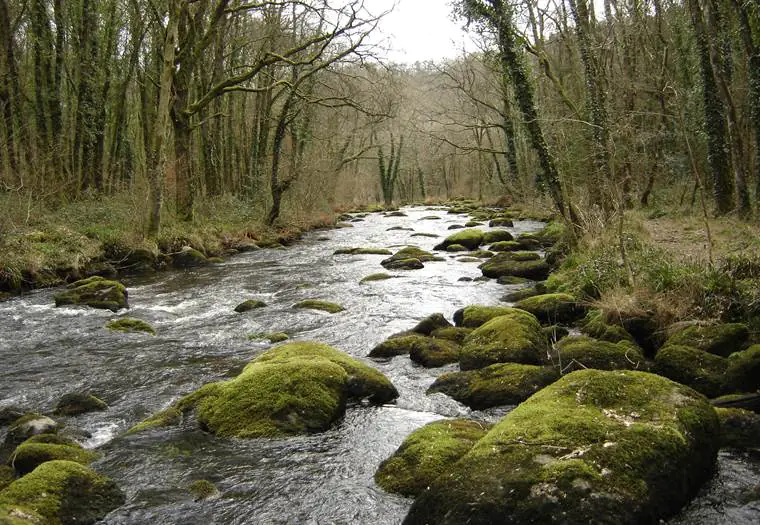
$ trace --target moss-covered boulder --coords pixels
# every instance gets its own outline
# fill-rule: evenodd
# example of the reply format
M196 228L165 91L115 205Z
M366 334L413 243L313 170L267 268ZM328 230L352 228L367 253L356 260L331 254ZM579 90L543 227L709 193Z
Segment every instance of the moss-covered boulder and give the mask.
M554 221L548 223L543 229L532 234L533 238L537 239L543 247L549 247L563 240L567 234L567 226L562 222Z
M436 250L446 250L448 246L455 245L461 245L470 250L476 250L483 242L484 232L478 229L464 229L449 236L433 248Z
M729 363L727 359L692 347L672 344L668 344L657 352L654 362L654 371L663 376L688 386L709 397L714 397L720 394L723 388L724 376Z
M258 300L249 299L237 305L234 309L235 312L240 313L244 313L252 310L266 307L267 305L264 301Z
M412 330L412 332L424 335L429 335L435 331L435 330L452 327L451 323L440 313L434 313L420 321Z
M501 315L513 313L514 309L510 307L500 306L470 305L456 311L453 315L454 324L458 327L471 328L477 328L490 320Z
M429 337L426 345L415 345L410 348L409 355L411 360L427 368L439 367L448 364L458 362L461 348L459 344L451 340Z
M146 333L150 335L155 335L156 333L154 328L147 322L139 319L129 318L121 318L108 322L105 326L108 330L125 333L135 333L139 332Z
M123 494L112 480L96 473L87 467L76 462L64 460L55 460L43 463L28 474L16 480L0 493L0 506L4 505L9 509L26 509L36 513L43 517L45 525L88 525L93 524L124 503L125 499Z
M529 286L509 293L502 296L501 300L505 302L517 303L525 299L531 298L536 296L543 295L542 291L534 286Z
M641 370L647 368L647 363L640 349L634 344L628 341L621 341L617 343L597 340L586 336L570 336L560 340L555 347L556 351L559 355L560 362L564 370L573 370L581 368L588 368L602 370Z
M460 244L453 244L446 247L446 251L452 253L469 251L468 248Z
M393 253L391 251L385 248L361 247L353 247L351 248L344 248L334 251L334 255L344 254L353 255L390 255Z
M484 223L478 221L472 220L467 222L463 225L467 228L473 228L479 226L480 226Z
M531 297L519 301L515 306L531 313L542 323L551 324L570 324L582 317L584 313L584 308L576 301L575 297L568 294L560 293L551 293Z
M470 328L450 326L452 327L439 328L430 333L432 337L442 339L449 340L457 343L462 344L466 338L473 330Z
M428 524L449 525L465 523L479 525L530 523L559 524L611 523L629 525L648 523L655 524L679 511L713 473L719 440L719 426L715 412L704 397L689 388L656 375L643 372L584 370L572 373L538 392L507 415L444 475L436 477L417 498L404 521L406 525Z
M61 425L49 417L34 413L29 413L14 421L8 428L4 442L0 449L0 463L4 462L13 450L22 443L31 437L42 434L55 434L59 429Z
M155 429L174 426L182 422L182 412L177 408L173 406L165 409L140 422L128 429L126 433L127 435Z
M492 319L476 329L466 338L462 347L460 362L460 369L467 370L485 367L492 364L508 362L528 364L542 364L546 359L546 342L539 323L533 315L522 310L512 309Z
M416 258L408 258L404 259L397 259L384 261L383 265L386 269L391 270L413 270L420 269L424 268L424 264L420 260Z
M513 220L509 218L503 217L499 217L489 220L489 227L513 227L514 225Z
M377 273L371 274L366 276L360 280L360 284L390 279L394 277L386 272Z
M221 436L245 438L284 436L325 431L342 416L349 401L367 400L374 404L386 403L396 398L399 394L389 380L378 371L329 346L314 342L295 342L279 346L260 355L245 367L241 374L232 380L207 384L180 400L170 409L184 413L192 410L202 428ZM158 425L144 425L141 429L150 428Z
M450 467L473 447L489 430L490 426L479 422L461 419L437 421L426 425L410 434L392 456L381 463L375 475L375 482L386 491L408 496L416 496L422 493L434 479L447 473Z
M744 392L754 392L760 389L760 344L756 344L743 351L731 354L728 359L728 364L724 378L724 382L723 389L725 393Z
M720 422L721 430L721 447L741 449L760 449L760 414L747 410L736 408L714 408L717 414Z
M9 462L20 476L27 474L43 463L54 460L67 460L86 465L100 457L98 453L84 449L76 443L66 442L47 442L39 439L31 438L17 447L11 455Z
M489 250L493 252L508 252L519 251L523 249L519 243L515 241L502 241L498 242L495 242L489 246Z
M172 266L176 268L182 269L198 267L207 265L209 262L205 255L201 252L189 246L185 246L180 251L169 254ZM260 243L259 246L263 248L263 247Z
M414 246L408 246L398 251L391 257L381 261L381 265L387 269L419 269L425 266L421 263L427 262L444 260L436 256L431 253Z
M333 314L346 310L338 304L326 301L309 299L301 301L293 305L293 308L302 309L309 309L318 310Z
M541 241L540 241L531 234L522 234L515 240L522 250L539 250L543 248Z
M526 260L520 260L527 256L517 255L531 252L503 252L497 254L480 266L483 275L490 278L499 278L503 276L507 276L522 277L534 280L545 280L548 276L550 271L550 267L545 261L540 259Z
M123 284L117 281L108 280L98 276L77 281L67 286L65 290L54 295L55 306L74 305L83 305L100 309L107 309L115 312L122 308L128 308L127 291Z
M399 355L409 354L412 360L426 367L437 367L450 363L457 362L459 357L459 345L452 341L412 333L408 335L394 336L379 344L370 351L369 357L378 359L389 358Z
M63 395L59 400L54 410L54 415L72 416L94 411L103 411L108 409L108 405L101 399L87 392L75 392Z
M621 325L608 322L603 312L595 309L588 312L580 324L581 332L596 339L603 340L615 343L624 340L634 342L633 338Z
M740 323L731 323L706 326L695 325L679 330L668 338L665 345L676 345L689 346L707 352L724 357L741 350L748 339L749 335L747 325Z
M476 370L449 373L441 375L427 390L428 394L440 392L445 394L475 410L480 410L496 406L519 404L542 388L556 381L560 377L556 368L512 363L499 363Z
M486 231L483 235L483 244L490 244L502 242L513 242L514 238L510 232L506 230L492 230Z
M448 230L452 230L463 229L465 228L465 226L461 224L453 224L447 227Z

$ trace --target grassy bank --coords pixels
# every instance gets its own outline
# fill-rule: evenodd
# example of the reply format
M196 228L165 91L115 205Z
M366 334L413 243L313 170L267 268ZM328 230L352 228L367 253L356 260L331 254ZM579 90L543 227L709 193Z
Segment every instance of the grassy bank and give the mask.
M619 223L589 229L583 234L577 244L547 283L551 290L568 292L612 317L651 317L664 329L673 323L693 320L738 321L747 322L755 331L760 331L760 245L753 225L730 218L710 219L709 228L712 246L708 239L708 230L703 219L692 215L674 215L651 217L639 211L626 214L621 230Z
M288 213L276 227L267 227L262 220L263 213L248 203L230 197L204 201L198 205L195 220L191 223L174 220L170 212L166 213L160 234L155 240L145 236L146 226L145 203L126 194L112 197L84 200L52 207L8 195L0 196L0 209L5 210L0 219L0 292L16 293L25 289L57 285L90 274L110 271L111 265L118 271L121 263L135 253L151 254L159 260L162 254L171 254L188 245L211 258L233 253L236 248L258 244L288 243L309 229L334 225L337 215L329 210L316 213Z

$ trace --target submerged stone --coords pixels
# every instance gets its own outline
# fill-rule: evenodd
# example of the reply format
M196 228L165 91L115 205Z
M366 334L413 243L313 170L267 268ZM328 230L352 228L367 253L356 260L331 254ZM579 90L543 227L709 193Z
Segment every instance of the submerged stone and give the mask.
M387 273L379 273L371 274L365 277L360 280L360 284L364 284L364 283L377 281L386 280L392 278L393 276Z
M449 373L441 375L427 390L428 394L440 392L445 394L475 410L481 410L496 406L511 405L519 404L542 388L556 381L559 377L559 373L554 367L549 367L511 363L499 363L476 370Z
M719 428L716 414L704 397L689 388L658 376L642 372L584 370L571 373L535 394L512 411L443 475L437 476L417 498L404 521L406 525L429 524L452 525L456 524L487 525L528 523L553 524L613 523L627 525L646 523L655 524L677 513L712 475L718 447Z
M101 399L91 394L84 392L66 393L58 402L54 411L55 415L71 416L94 411L102 411L108 409L108 405Z
M342 416L349 401L366 400L370 403L379 404L389 402L398 396L396 389L382 373L329 346L314 342L299 342L285 344L265 352L249 363L239 376L231 380L207 384L179 401L170 409L178 413L194 412L202 428L221 436L245 438L285 436L325 431ZM151 427L143 425L140 430Z
M235 307L234 311L238 313L243 313L252 310L266 307L267 305L263 301L250 299L239 304Z
M386 491L408 496L416 496L422 493L436 478L447 473L450 467L473 447L490 429L490 425L464 419L436 421L428 424L410 434L392 456L381 463L375 475L375 482Z
M55 306L74 305L82 305L100 309L107 309L115 312L122 308L128 308L127 297L127 291L123 284L117 281L108 280L98 276L94 276L86 279L77 281L67 286L66 290L54 295Z
M15 481L0 493L0 504L12 508L32 511L43 517L45 524L68 525L81 524L88 525L93 524L124 503L126 498L113 481L76 462L64 460L54 460L43 463L31 472Z
M340 312L345 310L343 307L335 303L319 300L303 300L293 305L293 308L304 309L313 309L327 312L332 314Z
M140 332L147 333L154 336L156 333L154 328L146 322L142 320L131 318L122 318L111 321L106 324L106 328L112 331L123 332L123 333Z

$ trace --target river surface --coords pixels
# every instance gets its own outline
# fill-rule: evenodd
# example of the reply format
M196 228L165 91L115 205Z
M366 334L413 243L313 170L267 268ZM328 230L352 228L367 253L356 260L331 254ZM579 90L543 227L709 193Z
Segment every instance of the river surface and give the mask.
M365 359L370 349L392 334L410 328L427 315L440 311L450 319L454 311L469 304L499 304L501 296L515 288L490 282L458 280L482 275L476 264L444 253L445 261L425 263L425 269L393 273L394 279L358 284L368 274L382 272L381 255L332 255L337 248L366 246L396 248L412 243L429 250L441 239L413 236L415 232L448 235L451 224L463 224L468 218L422 208L406 208L407 218L371 214L350 228L313 232L291 247L238 254L223 263L192 270L165 272L124 281L128 288L130 309L118 313L75 307L53 308L53 290L40 290L0 305L0 406L12 405L49 412L64 393L87 390L107 401L109 410L64 419L68 427L89 432L86 446L100 450L105 456L92 467L113 478L126 493L127 503L106 517L107 524L400 524L412 500L382 492L372 480L380 461L391 455L411 431L439 418L462 416L494 421L507 412L505 408L476 413L441 394L426 397L425 390L439 374L456 368L424 369L403 356L382 363ZM207 382L234 377L250 359L271 347L248 339L249 333L286 331L292 339L325 342L378 368L390 378L401 394L396 404L377 407L350 407L341 422L323 434L283 439L219 439L190 426L152 431L128 436L120 435L128 428ZM749 493L760 484L760 463L739 453L721 452L718 474L684 513L670 522L680 524L759 524L760 503L747 503ZM118 317L135 317L151 323L158 335L112 333L103 326ZM221 492L219 499L195 502L186 487L200 478L212 481ZM336 314L290 308L301 299L322 299L342 304L347 310ZM269 306L240 315L232 310L245 299L263 299ZM518 220L510 231L516 234L539 230L540 222ZM395 226L414 230L389 230Z

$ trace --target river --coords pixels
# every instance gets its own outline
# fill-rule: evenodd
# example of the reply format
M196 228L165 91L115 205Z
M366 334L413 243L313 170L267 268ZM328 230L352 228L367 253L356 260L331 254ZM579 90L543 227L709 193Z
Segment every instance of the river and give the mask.
M131 309L117 313L74 307L53 308L53 290L39 290L0 304L0 406L14 405L47 412L65 392L88 390L108 402L109 410L64 419L68 427L89 432L86 445L105 453L92 467L116 480L127 496L127 503L107 516L104 524L398 524L404 517L412 500L383 492L372 481L377 466L396 449L411 431L438 418L460 416L497 420L507 409L474 412L441 394L426 397L425 390L439 374L456 368L423 369L402 356L383 363L365 360L370 349L394 333L408 329L425 316L440 311L450 319L455 310L469 304L499 304L500 297L515 287L488 282L458 280L482 275L476 264L445 253L446 261L425 263L425 269L393 273L397 278L362 284L358 282L366 275L383 271L380 255L332 255L337 248L366 246L395 248L412 243L429 250L441 240L413 233L449 234L448 226L465 223L466 217L424 208L405 208L406 218L371 214L350 228L312 232L291 247L238 254L219 264L191 270L165 272L125 280ZM235 376L248 361L271 346L247 339L248 333L286 331L292 339L325 342L382 370L401 393L395 405L349 408L342 422L323 434L284 439L222 439L190 427L121 435L128 428L205 383ZM673 524L755 524L760 522L760 503L747 503L743 497L760 483L760 463L740 453L721 452L718 476ZM158 335L113 333L103 326L118 317L135 317L151 323ZM199 478L212 481L221 492L219 499L195 502L186 487ZM340 303L347 311L336 314L290 308L297 301L314 298ZM261 299L269 306L240 315L232 310L245 299ZM538 230L542 223L518 220L510 231L516 234Z

